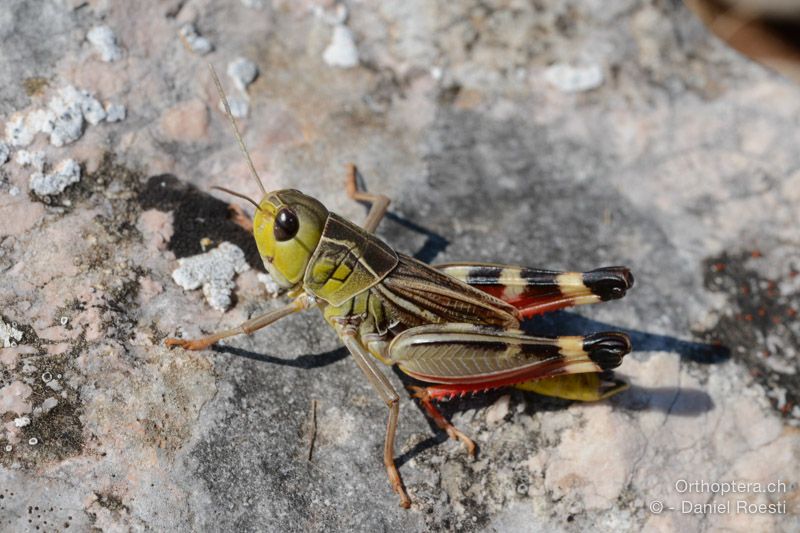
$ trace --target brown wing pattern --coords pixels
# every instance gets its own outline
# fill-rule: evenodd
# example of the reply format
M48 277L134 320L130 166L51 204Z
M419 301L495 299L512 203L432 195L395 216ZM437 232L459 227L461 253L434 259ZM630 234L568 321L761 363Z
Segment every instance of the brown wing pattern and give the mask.
M398 266L378 284L370 290L379 297L391 318L406 328L425 324L455 322L513 328L518 327L519 323L517 311L513 306L403 254L398 254Z

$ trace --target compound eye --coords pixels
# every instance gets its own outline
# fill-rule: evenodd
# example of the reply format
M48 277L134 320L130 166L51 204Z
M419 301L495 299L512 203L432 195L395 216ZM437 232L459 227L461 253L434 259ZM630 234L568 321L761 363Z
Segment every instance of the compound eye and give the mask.
M286 241L293 238L297 233L299 229L299 221L296 215L288 208L282 208L275 217L274 228L274 235L276 240L280 242Z

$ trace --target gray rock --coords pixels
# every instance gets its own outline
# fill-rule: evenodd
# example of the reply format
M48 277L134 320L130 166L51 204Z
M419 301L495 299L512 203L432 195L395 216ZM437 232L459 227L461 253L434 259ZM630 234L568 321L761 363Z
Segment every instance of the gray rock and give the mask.
M7 163L0 178L0 321L15 330L0 354L0 404L5 416L0 432L0 530L56 529L235 531L594 531L797 530L800 387L796 374L800 293L797 242L800 155L795 142L800 99L797 87L724 47L680 3L642 2L413 2L352 3L346 26L357 36L359 66L333 70L322 60L332 29L303 3L286 2L253 10L243 5L110 3L72 10L72 3L7 1L0 16L1 108L10 146L40 151L35 126L48 117L24 80L42 77L56 90L70 84L130 109L129 120L95 126L60 146L45 146L49 160L71 159L84 168L80 181L60 192L58 205L46 204L35 194L2 194L13 187L27 191L29 171ZM398 250L428 261L495 261L555 269L586 270L611 263L631 266L638 283L625 299L532 320L524 328L543 334L626 330L635 347L617 371L632 387L609 401L586 405L507 390L441 403L442 412L480 446L472 461L403 394L395 454L414 507L400 510L381 463L386 410L316 310L287 318L251 336L234 337L212 350L193 352L162 346L167 336L194 337L225 329L284 304L264 295L259 254L237 211L205 193L213 183L261 199L224 118L202 59L176 44L175 28L190 21L219 46L213 63L240 56L258 58L265 78L249 87L250 111L242 132L267 188L298 187L349 219L363 221L364 207L348 200L342 188L345 163L357 162L368 190L392 196L390 214L377 233ZM208 241L235 243L251 268L232 278L230 308L223 314L171 280L180 261L201 254ZM118 63L83 61L86 30L101 24L118 29L126 47L125 69ZM544 75L551 65L603 65L604 81L583 92L564 92ZM787 502L786 513L748 514L670 511L686 504ZM786 482L771 493L754 487L733 495L680 484L701 481ZM389 380L402 392L404 381L387 367ZM31 423L17 428L13 420L25 416ZM255 208L241 201L245 219Z

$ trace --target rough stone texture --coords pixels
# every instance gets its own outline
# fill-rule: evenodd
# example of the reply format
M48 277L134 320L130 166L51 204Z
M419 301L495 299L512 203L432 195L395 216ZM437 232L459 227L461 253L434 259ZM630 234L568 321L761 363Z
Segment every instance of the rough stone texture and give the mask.
M71 2L8 0L0 11L0 117L9 125L71 85L128 109L124 121L94 125L69 146L51 146L39 135L28 149L44 151L47 161L74 159L82 164L82 180L45 199L26 193L30 170L14 164L15 142L0 178L0 320L22 333L16 344L0 350L0 529L204 530L621 531L755 530L797 531L800 448L798 358L800 156L797 133L800 89L725 48L676 2L353 2L346 22L357 44L358 68L334 69L322 59L335 30L320 12L337 11L329 2L215 2ZM232 219L227 203L204 193L212 183L259 197L218 103L205 60L220 70L240 55L254 60L261 74L249 88L250 116L239 124L268 188L294 187L321 198L331 209L359 221L365 211L342 194L344 163L357 162L369 189L392 196L392 210L378 232L396 248L428 261L491 260L553 268L588 269L605 264L626 264L636 273L637 285L625 300L533 321L531 331L576 333L618 328L630 332L636 349L619 369L633 387L609 401L590 406L501 391L444 405L444 411L481 446L474 462L432 426L411 400L402 402L397 459L415 506L400 510L380 462L386 411L315 311L289 318L253 336L199 354L164 348L166 335L192 336L228 327L280 304L267 296L254 269L237 277L235 305L224 314L209 308L199 291L185 292L170 279L179 259L227 241L240 246L252 268L260 268L253 241ZM653 500L678 509L682 502L787 502L785 514L650 512ZM785 491L771 494L678 493L678 480L786 482ZM599 87L564 93L544 75L552 64L602 70ZM126 54L105 63L84 36L100 23L113 29ZM181 43L180 27L190 22L215 45L202 59ZM318 403L313 458L308 460L312 399ZM24 414L31 423L19 428L13 421Z

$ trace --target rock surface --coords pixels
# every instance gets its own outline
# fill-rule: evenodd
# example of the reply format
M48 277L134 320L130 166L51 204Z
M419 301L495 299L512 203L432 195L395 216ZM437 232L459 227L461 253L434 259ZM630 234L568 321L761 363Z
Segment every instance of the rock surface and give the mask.
M677 2L353 2L345 19L356 59L342 69L324 58L340 18L331 2L127 2L7 0L0 16L0 131L27 135L3 140L11 154L0 172L0 417L0 530L197 530L612 531L797 531L800 451L798 358L800 291L800 156L797 132L800 89L724 47ZM635 349L619 369L632 388L606 402L587 405L504 391L444 404L443 411L480 446L476 461L431 425L412 400L403 400L397 443L398 464L415 505L408 511L399 509L380 462L386 411L316 311L288 318L261 332L200 353L165 349L163 338L222 330L279 305L259 281L260 263L254 244L223 201L204 193L213 183L259 198L219 104L205 61L221 72L238 56L252 59L260 74L248 89L250 115L239 124L267 188L296 187L323 200L333 210L357 221L365 215L343 192L344 164L356 161L370 190L391 195L394 204L378 233L399 250L427 261L499 261L556 269L589 269L606 264L628 264L638 281L625 300L533 321L531 331L574 333L620 329L630 332ZM233 307L224 314L209 307L200 291L184 291L171 278L180 258L198 255L224 241L240 247L251 269L237 276ZM25 118L70 86L126 109L123 120L74 129L60 144L28 133ZM80 179L40 196L27 193L31 170L14 163L21 146L52 161L76 160L81 166ZM726 495L680 482L783 482L773 492L750 489ZM98 26L106 27L124 53L107 63L84 36ZM783 513L735 513L737 502L785 504ZM684 503L733 504L733 512L680 512ZM199 49L186 44L188 27L212 40ZM403 381L386 371L399 390Z

